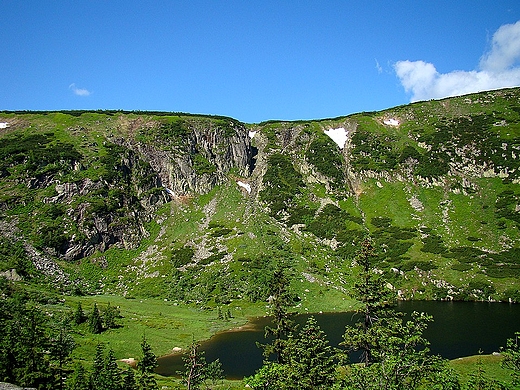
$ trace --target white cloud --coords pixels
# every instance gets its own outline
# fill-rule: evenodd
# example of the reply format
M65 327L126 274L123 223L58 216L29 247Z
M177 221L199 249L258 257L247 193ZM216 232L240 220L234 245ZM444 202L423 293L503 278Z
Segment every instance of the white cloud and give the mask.
M394 66L395 72L406 92L411 93L411 101L425 100L459 95L486 90L517 86L520 86L520 20L516 23L504 25L499 28L493 36L490 49L480 58L480 69L468 71L456 70L449 73L439 73L433 64L422 61L398 61Z
M91 95L91 92L89 90L82 88L80 88L76 87L75 83L73 83L69 85L69 89L72 90L75 95L80 96L87 96Z
M379 63L377 59L375 59L376 67L377 70L380 75L383 71L383 68L382 67Z

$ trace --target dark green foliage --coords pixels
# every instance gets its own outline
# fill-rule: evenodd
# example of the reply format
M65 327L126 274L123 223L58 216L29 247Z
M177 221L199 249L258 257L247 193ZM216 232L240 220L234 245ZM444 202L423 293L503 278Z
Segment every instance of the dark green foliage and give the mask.
M520 385L520 332L516 332L515 337L507 340L506 347L501 351L504 357L504 359L502 363L505 368L512 370L511 374L513 381L513 385L518 386Z
M80 301L78 304L76 310L74 314L74 322L76 325L80 325L81 324L87 320L87 318L84 312Z
M372 225L373 225L377 228L386 228L390 227L392 219L387 217L373 217L371 220Z
M436 178L444 175L448 173L449 169L449 164L448 164L451 159L446 153L441 153L433 150L420 157L420 163L417 167L415 173L420 176L427 178L433 177Z
M446 253L447 249L444 245L442 238L440 236L433 234L431 234L426 237L422 239L423 243L423 248L422 246L421 251L429 253L438 254Z
M295 205L293 203L295 198L301 191L304 186L301 174L295 170L289 157L279 154L272 154L268 160L268 167L263 179L263 188L260 192L260 199L269 206L271 215L277 218L282 218L281 212L286 211Z
M366 131L359 127L352 137L352 142L354 146L351 151L352 155L350 161L351 166L357 170L365 170L382 171L396 168L398 156L398 154L394 149L395 141L392 137L380 135Z
M517 204L520 202L520 193L516 192L512 190L506 190L498 194L495 206L495 214L497 218L503 218L512 221L517 224L520 224L520 213L516 209Z
M211 232L211 236L214 237L220 237L225 236L233 232L233 229L231 229L223 227L220 227L215 229Z
M199 175L210 174L212 174L216 172L216 166L212 163L203 155L199 153L198 153L193 156L193 168L195 172Z
M22 165L26 174L30 176L45 173L47 174L60 172L68 172L71 168L72 163L81 159L82 155L77 151L74 145L57 140L53 133L37 134L24 134L14 133L2 138L0 149L0 171L9 172L9 171L14 173L13 168L18 165Z
M200 345L194 341L190 346L187 354L183 358L185 371L180 373L184 384L188 390L199 390L203 385L207 389L211 389L211 386L215 386L218 382L225 378L221 363L218 359L209 363L206 360L204 351L199 351Z
M66 384L67 390L90 390L89 377L87 372L81 363L76 363L73 373L70 376Z
M349 232L349 226L362 225L362 218L354 216L347 212L332 204L327 204L318 214L314 220L308 225L307 229L318 237L330 239L335 238L340 241L345 242L352 236ZM351 222L356 225L347 224Z
M33 387L41 389L61 389L63 374L66 370L74 343L68 329L67 322L59 318L55 321L40 309L38 305L25 293L12 283L0 277L0 330L0 380L26 387Z
M76 346L75 342L71 334L69 323L67 319L64 318L53 324L53 335L51 336L49 348L49 354L51 358L51 363L56 374L57 389L64 389L64 381L66 364L71 361L71 354Z
M403 263L399 268L403 271L410 271L415 269L416 268L423 271L429 271L437 268L431 261L417 260L411 260Z
M102 317L104 328L105 329L113 329L118 327L117 320L117 319L121 317L120 312L118 308L113 306L108 303L108 305L104 308L102 313Z
M272 342L261 346L264 348L264 355L268 360L271 355L274 355L277 363L286 363L288 359L287 353L288 343L287 338L295 329L293 320L290 317L288 310L292 303L291 294L289 291L289 279L287 276L287 271L280 267L274 271L273 277L269 285L269 301L270 313L273 318L273 327L268 326L264 329L266 338L272 337Z
M162 123L160 127L158 133L160 138L164 140L174 140L181 139L185 138L188 134L188 130L183 120L176 120L171 122L166 123Z
M135 377L134 371L132 368L128 368L123 372L122 377L122 390L137 390L136 380Z
M288 388L300 389L302 390L327 389L331 388L336 378L336 371L337 365L335 351L329 344L326 335L317 324L315 319L311 315L305 325L289 343L287 365L291 367L285 380Z
M332 179L333 187L338 188L344 186L345 177L343 171L343 158L340 153L337 146L328 136L321 135L311 143L305 154L305 156L310 163L323 175Z
M495 287L488 282L486 281L473 280L469 282L468 289L469 290L483 299L487 299L489 296L493 295L496 291Z
M311 223L315 216L317 208L312 205L297 205L291 209L291 213L287 221L287 226L291 226L295 224L307 224Z
M464 263L459 263L451 266L451 269L462 272L468 271L468 270L472 269L472 266L468 264Z
M190 247L183 247L172 251L171 258L170 260L173 266L173 267L177 268L181 267L190 263L192 259L194 254L194 250Z
M102 318L96 303L95 302L93 308L88 317L88 327L91 333L98 334L102 332L103 331Z
M20 276L25 277L30 277L36 275L37 271L32 262L26 253L22 241L13 241L4 237L0 237L0 271L4 271L12 269L15 269Z
M449 371L446 360L429 354L428 341L424 338L423 334L432 318L424 313L414 313L408 321L395 311L392 304L395 300L395 294L385 287L385 282L379 274L373 272L372 263L376 255L369 241L364 241L357 261L361 268L360 280L355 285L356 296L361 302L361 307L358 311L359 321L355 326L347 325L342 344L347 349L347 353L351 351L362 351L362 363L349 366L339 388L350 389L417 389L426 384L434 385L441 389L459 389L458 382L453 372Z
M406 145L401 152L399 156L398 161L399 163L403 163L410 159L418 161L422 160L421 159L421 155L413 146L407 145Z
M154 376L154 371L158 364L157 359L145 337L144 336L141 345L142 357L140 361L138 362L137 367L139 374L137 381L137 390L154 390L158 389L158 386Z

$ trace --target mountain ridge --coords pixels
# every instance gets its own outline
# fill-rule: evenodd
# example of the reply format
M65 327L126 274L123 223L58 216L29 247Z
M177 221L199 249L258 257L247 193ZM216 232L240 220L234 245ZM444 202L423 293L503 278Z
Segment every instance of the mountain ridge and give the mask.
M376 266L402 298L520 300L517 278L520 274L518 225L519 217L520 89L514 88L404 105L381 111L313 121L269 121L249 125L227 117L172 113L101 111L45 112L0 112L2 146L0 153L0 193L2 272L14 269L27 281L40 275L34 253L20 249L15 254L10 244L15 230L20 243L53 260L68 275L61 288L129 295L152 295L189 302L221 303L239 299L264 300L261 283L267 281L275 258L292 270L297 293L304 302L308 291L326 294L332 290L349 290L356 276L355 253L358 242L369 233L379 249ZM324 132L341 129L346 133L343 148Z

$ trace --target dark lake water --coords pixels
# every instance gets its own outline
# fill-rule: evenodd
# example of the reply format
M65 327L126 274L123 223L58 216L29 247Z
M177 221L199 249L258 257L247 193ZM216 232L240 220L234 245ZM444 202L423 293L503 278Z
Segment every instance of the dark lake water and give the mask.
M512 337L516 331L520 331L520 305L501 303L467 302L402 301L398 305L398 310L408 314L415 311L428 313L433 316L434 322L430 324L424 336L431 342L431 352L449 359L478 354L480 349L485 355L497 351L501 346L505 346L506 340ZM264 327L270 324L270 318L256 318L248 324L245 330L224 332L217 334L200 346L205 352L208 363L219 358L228 379L235 379L254 374L255 370L261 367L263 359L262 352L257 346L257 342L264 343ZM326 333L331 344L335 346L342 341L345 325L355 322L355 313L333 313L313 314L321 328ZM182 355L172 355L159 358L158 373L167 376L176 375L178 371L184 371ZM297 315L297 322L303 324L309 315Z

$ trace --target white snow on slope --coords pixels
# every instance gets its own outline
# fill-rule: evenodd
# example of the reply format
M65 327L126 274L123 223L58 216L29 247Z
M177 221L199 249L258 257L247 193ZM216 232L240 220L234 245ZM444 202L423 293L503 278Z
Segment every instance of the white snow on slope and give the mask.
M399 120L392 118L388 118L390 119L386 119L382 122L386 125L392 126L396 127L400 125L400 124Z
M342 150L348 137L348 131L345 130L345 128L341 127L336 129L325 130L324 133L330 137Z
M242 182L243 181L237 181L237 184L241 187L245 189L249 193L251 193L251 189L252 191L250 184Z
M249 131L249 137L252 139L256 133L256 131Z
M9 127L9 123L7 122L0 122L0 127L1 129L5 129L5 128Z

